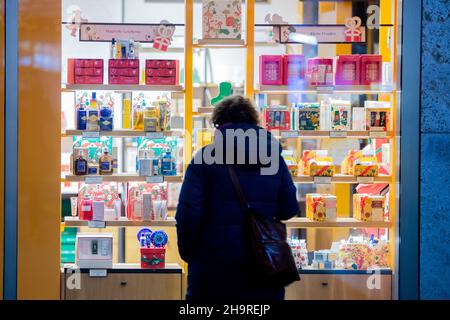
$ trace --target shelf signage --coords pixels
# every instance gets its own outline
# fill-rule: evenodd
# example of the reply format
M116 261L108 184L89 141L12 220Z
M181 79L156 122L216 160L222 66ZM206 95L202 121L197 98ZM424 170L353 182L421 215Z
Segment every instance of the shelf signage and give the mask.
M90 269L89 272L89 277L94 278L103 278L107 277L107 270L105 269Z
M164 137L164 133L162 132L150 132L146 133L146 138L149 139L163 139Z
M357 177L357 182L361 184L373 184L375 179L373 178L375 177Z
M378 131L372 132L374 131L370 132L370 138L385 138L387 137L387 133L385 131L381 131L377 132Z
M95 229L105 229L106 227L106 222L104 221L88 221L88 228Z
M153 176L151 177L147 177L146 182L150 184L156 184L163 183L164 181L164 180L163 176Z
M298 138L299 136L299 132L297 131L284 131L282 132L281 133L281 137L285 139L292 138Z
M85 178L85 184L90 185L95 185L102 184L103 182L103 181L102 177L100 177L94 176L90 177L89 176Z
M314 184L331 184L332 180L332 178L330 177L314 177Z
M82 134L83 138L100 138L100 132L92 132L84 131Z
M348 135L346 131L330 131L330 138L347 138Z

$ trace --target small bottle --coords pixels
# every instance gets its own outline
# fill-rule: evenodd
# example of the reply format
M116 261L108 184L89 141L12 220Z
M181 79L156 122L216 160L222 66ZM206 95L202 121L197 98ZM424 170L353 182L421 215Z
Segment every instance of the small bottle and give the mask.
M87 130L87 111L86 111L84 103L80 103L79 107L78 107L76 112L77 116L77 130L79 130L83 131Z
M99 125L99 113L97 101L95 92L92 93L92 98L89 103L88 115L87 128L88 131L98 131L100 130Z
M88 162L84 157L84 155L82 151L81 151L78 157L75 161L74 170L75 168L74 172L76 176L83 176L88 174Z
M80 220L91 221L92 221L93 217L93 202L91 198L87 195L85 195L81 203Z
M135 45L134 40L131 39L129 42L128 59L136 59L135 49Z
M122 128L125 129L130 129L132 128L131 123L131 113L132 107L131 94L127 93L128 94L124 94L123 104L122 119Z
M103 105L101 109L100 110L100 130L103 131L112 131L113 129L113 111L111 107L107 105Z
M153 176L152 175L152 170L153 166L152 164L152 160L148 158L148 156L147 152L144 152L144 158L139 160L139 175L145 177Z
M153 176L159 176L161 175L160 170L160 163L159 158L153 158L152 162L153 164Z
M172 155L171 151L168 147L165 152L162 156L161 161L161 167L162 175L167 176L175 176L176 174L176 164L175 159Z
M133 112L133 129L136 131L143 131L144 129L144 116L142 107L138 103L134 109Z
M110 52L110 57L111 59L115 59L117 57L115 56L116 50L116 42L115 38L113 38L111 43Z
M140 196L138 191L136 191L132 206L132 219L136 221L139 221L143 219L143 202Z
M113 173L113 160L109 153L109 152L108 148L104 148L103 153L104 154L100 157L99 164L99 174L102 175L112 175Z

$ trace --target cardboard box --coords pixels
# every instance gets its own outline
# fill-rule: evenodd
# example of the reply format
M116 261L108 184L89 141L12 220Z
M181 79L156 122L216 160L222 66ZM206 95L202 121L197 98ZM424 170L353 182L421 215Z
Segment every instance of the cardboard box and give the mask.
M78 233L76 237L76 264L79 268L88 269L112 269L113 263L113 235L110 233Z
M104 84L104 61L101 59L68 59L67 78L67 84Z

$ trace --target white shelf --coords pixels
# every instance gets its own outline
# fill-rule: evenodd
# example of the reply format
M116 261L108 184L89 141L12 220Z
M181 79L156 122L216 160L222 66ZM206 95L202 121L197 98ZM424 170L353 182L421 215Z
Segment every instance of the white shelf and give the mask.
M279 138L290 139L300 138L311 139L341 138L365 139L372 138L393 138L393 132L391 131L384 132L368 131L331 131L319 131L307 130L303 131L279 131Z
M148 137L154 139L160 138L157 136L166 137L182 137L183 133L180 131L155 132L150 132L138 131L122 129L110 131L92 132L71 129L62 134L63 137L75 137L79 136L92 137L100 136L113 137Z
M118 182L122 183L131 182L138 182L159 183L163 182L174 183L180 183L184 180L182 176L165 176L161 178L161 181L157 182L149 181L147 177L142 177L136 174L119 174L117 175L92 175L84 176L66 175L65 179L62 179L66 182L84 182L88 183L97 184L103 182ZM159 180L159 177L154 177Z
M113 221L106 221L105 223L106 227L175 227L176 223L175 218L169 218L164 221L131 221L126 218L120 218L119 220ZM88 227L90 222L81 220L77 217L66 217L64 222L66 227Z
M331 178L330 183L335 184L362 184L381 183L388 184L392 182L392 176L381 175L377 177L370 178L350 176L348 175L336 175ZM294 183L308 184L313 184L318 177L302 176L293 177ZM317 183L320 184L325 184L323 183Z
M375 222L377 221L369 222L365 222L357 220L353 218L339 218L335 221L316 222L306 218L294 218L285 222L285 223L288 228L383 228L390 228L392 224L390 221L383 221Z
M374 86L339 86L341 85L332 86L299 88L295 88L295 85L291 86L260 85L259 87L255 89L255 93L278 94L289 94L293 93L306 94L391 94L396 92L392 87Z
M231 39L198 39L198 41L193 44L194 48L245 48L246 46L245 40Z
M111 85L107 84L99 85L75 84L67 84L62 86L62 92L85 91L108 91L121 92L144 91L169 92L184 92L183 86L179 85L174 86L156 85Z

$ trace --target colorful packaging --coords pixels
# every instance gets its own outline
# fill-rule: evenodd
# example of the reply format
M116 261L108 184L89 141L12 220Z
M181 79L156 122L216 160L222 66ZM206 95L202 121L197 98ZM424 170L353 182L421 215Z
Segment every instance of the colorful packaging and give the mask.
M283 150L282 155L282 156L285 161L291 176L295 177L298 176L298 165L295 153L293 150Z
M298 270L308 267L309 263L308 254L306 243L306 241L304 240L292 239L292 238L288 240L288 242L291 248L292 254L293 254L295 263Z
M291 114L287 107L281 106L272 106L265 109L264 108L263 117L265 128L270 131L273 130L278 130L285 131L290 130L291 118Z
M104 84L104 61L101 59L68 59L68 73L67 84Z
M384 221L385 201L385 196L380 196L364 194L354 194L353 198L353 202L354 218L360 221L375 221L379 222Z
M242 19L242 0L203 0L203 10L202 14L203 18L203 39L241 39Z
M179 84L179 60L146 60L146 85L172 85L174 86Z
M335 196L327 194L306 194L306 217L311 220L318 222L329 221L335 221L337 214L337 199Z
M349 101L332 101L330 105L331 119L331 131L351 131L352 117L352 111L351 106Z
M351 176L352 175L358 177L377 177L379 174L379 166L377 158L373 156L362 156L355 159L354 164L349 171Z
M302 175L311 176L319 176L330 177L334 176L335 168L332 157L328 157L328 150L304 150L300 164L300 171Z
M390 268L390 262L389 243L376 240L369 242L355 243L341 242L339 249L337 265L342 268L352 270L365 270L375 268Z
M365 85L380 84L382 83L382 68L383 70L382 55L361 55L361 85Z
M304 85L305 79L305 72L306 66L305 59L303 55L283 55L283 84L287 86L300 86Z
M360 85L360 77L361 55L341 55L337 57L336 80L336 85Z
M295 118L295 124L294 130L307 131L315 131L321 129L320 124L320 104L316 103L299 103L293 105Z
M389 130L390 126L391 110L391 104L386 102L370 101L365 101L365 124L366 130L371 131L385 131Z
M149 215L151 221L157 221L166 220L167 216L167 184L151 184L134 182L128 184L128 195L127 200L128 205L126 209L127 217L129 220L133 220L133 209L130 204L134 203L136 199L143 199L143 218L146 219ZM166 204L165 206L161 205L157 206L158 201ZM152 195L151 196L151 202L148 198L148 194ZM150 210L150 205L152 209L150 213L144 210Z
M260 85L276 85L280 86L283 85L284 79L284 75L283 71L284 65L283 60L283 56L279 55L261 55L260 58Z
M140 61L137 59L109 59L109 84L130 85L139 85L140 73Z
M334 61L330 58L313 58L308 60L308 68L307 77L308 85L313 86L333 86L333 67Z
M78 202L78 213L80 217L84 214L82 212L82 203L83 199L88 198L92 200L94 199L97 200L102 199L104 202L104 209L115 209L115 205L116 201L120 199L118 189L118 183L104 183L100 185L94 185L79 183Z

